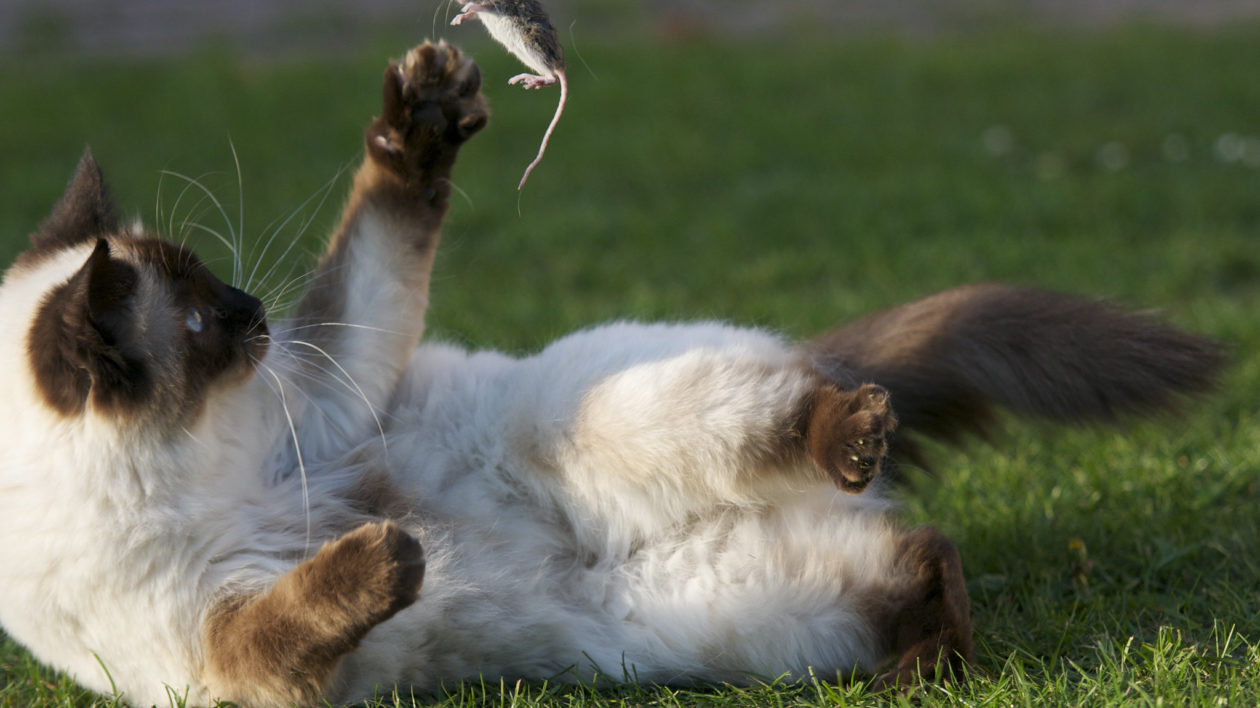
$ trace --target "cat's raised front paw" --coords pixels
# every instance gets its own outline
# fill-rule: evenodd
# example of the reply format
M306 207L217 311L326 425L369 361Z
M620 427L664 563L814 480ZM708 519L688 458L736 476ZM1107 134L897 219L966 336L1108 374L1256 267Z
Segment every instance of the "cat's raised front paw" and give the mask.
M460 145L486 125L488 114L485 98L480 92L481 76L478 67L457 48L443 41L436 44L427 42L410 50L401 62L391 62L384 75L381 115L372 122L367 131L366 146L372 158L409 182L421 179L435 170L448 170ZM445 178L447 174L437 174L436 178Z
M878 474L887 451L886 436L895 429L897 422L887 389L874 384L865 384L852 391L842 391L832 386L824 386L817 391L813 400L805 435L808 450L818 466L826 471L839 489L851 493L860 493Z

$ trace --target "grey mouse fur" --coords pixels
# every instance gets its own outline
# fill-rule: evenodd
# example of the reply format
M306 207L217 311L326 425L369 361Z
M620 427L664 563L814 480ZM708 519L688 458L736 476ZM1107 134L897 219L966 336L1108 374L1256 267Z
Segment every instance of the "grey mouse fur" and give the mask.
M450 24L458 25L467 19L479 19L490 35L536 74L520 74L509 79L509 84L521 83L525 89L536 89L559 83L561 91L556 112L544 135L537 157L527 167L517 189L522 189L531 172L541 161L551 136L564 110L568 91L564 53L556 32L540 3L535 0L482 0L466 3Z

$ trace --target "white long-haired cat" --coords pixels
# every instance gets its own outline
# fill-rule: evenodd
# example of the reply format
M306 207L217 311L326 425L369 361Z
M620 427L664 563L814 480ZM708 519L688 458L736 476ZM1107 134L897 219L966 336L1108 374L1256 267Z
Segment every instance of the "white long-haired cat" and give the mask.
M868 318L809 345L792 345L771 334L719 325L612 325L577 333L526 359L420 343L432 266L457 149L488 120L476 66L451 46L425 44L386 70L383 113L367 128L366 152L341 222L292 321L267 325L258 299L219 282L187 248L119 227L97 165L85 154L63 198L0 287L0 355L0 623L37 656L96 690L115 688L135 704L167 703L169 691L199 705L221 699L256 706L349 701L400 685L426 689L472 677L588 679L596 670L652 682L747 681L750 677L864 672L896 685L955 670L972 652L969 607L958 554L940 532L899 527L873 481L886 451L911 455L909 430L947 436L984 423L992 404L1057 419L1082 420L1164 405L1208 385L1221 361L1214 345L1141 316L1069 296L988 285L959 288Z

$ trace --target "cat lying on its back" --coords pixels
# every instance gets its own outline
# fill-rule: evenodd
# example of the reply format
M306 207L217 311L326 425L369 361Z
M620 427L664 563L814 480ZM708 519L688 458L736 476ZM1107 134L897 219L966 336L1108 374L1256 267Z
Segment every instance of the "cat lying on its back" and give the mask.
M1214 345L1141 316L1067 296L993 286L963 287L874 316L809 345L795 346L767 333L718 325L612 325L575 334L524 360L420 343L434 255L458 147L487 123L478 70L452 46L425 44L386 70L382 113L367 129L366 152L340 225L291 321L267 325L260 301L217 280L188 248L120 228L95 162L86 154L63 198L0 288L0 382L0 414L6 421L0 466L0 623L39 657L99 691L114 686L135 704L166 703L169 691L198 705L225 698L250 707L357 700L398 684L429 688L471 677L587 679L597 670L653 682L742 681L764 676L866 672L897 685L957 669L972 653L969 608L958 553L937 530L900 528L874 484L886 449L909 454L907 430L947 436L982 423L991 404L1067 421L1163 405L1209 384L1220 362Z

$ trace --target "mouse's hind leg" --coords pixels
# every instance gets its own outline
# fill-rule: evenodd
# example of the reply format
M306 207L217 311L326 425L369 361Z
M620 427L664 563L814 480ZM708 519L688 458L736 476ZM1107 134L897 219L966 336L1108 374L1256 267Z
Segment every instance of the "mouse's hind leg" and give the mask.
M521 84L524 89L538 89L553 85L558 82L558 78L554 76L546 76L523 73L512 77L508 80L509 85Z
M465 4L461 9L460 13L453 18L450 24L452 26L458 26L465 20L476 18L478 13L489 9L485 6L477 3L470 2Z

